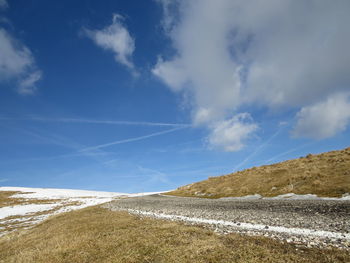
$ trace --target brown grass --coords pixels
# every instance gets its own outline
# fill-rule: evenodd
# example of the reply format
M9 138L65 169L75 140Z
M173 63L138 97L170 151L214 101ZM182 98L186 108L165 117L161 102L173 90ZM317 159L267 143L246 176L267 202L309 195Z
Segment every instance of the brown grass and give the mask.
M35 223L39 216L46 215L50 215L64 207L75 206L80 205L81 203L77 201L71 201L55 207L51 209L37 212L29 213L26 215L22 215L10 216L0 220L0 228L3 228L0 232L5 232L7 233L16 230L24 229L29 227L33 227L33 222Z
M22 215L10 216L0 220L0 226L1 230L0 233L8 233L16 230L28 228L33 226L33 221L34 223L38 216L51 214L60 209L64 207L80 205L81 203L77 201L69 201L71 202L66 202L49 210L41 211L33 213L30 213L26 215ZM63 200L59 199L32 199L16 198L12 198L11 196L18 193L25 194L25 193L17 191L0 191L0 208L10 206L30 204L46 204L59 203Z
M4 207L17 205L34 204L47 204L56 203L61 200L59 199L34 199L16 198L12 198L11 196L19 193L22 194L27 194L19 191L0 191L0 208Z
M191 196L212 198L245 196L246 195L259 194L263 196L275 196L292 192L298 194L315 194L319 196L330 197L340 197L346 193L350 193L350 148L338 151L334 151L316 155L308 155L304 157L275 164L257 167L218 177L211 177L204 181L181 187L166 194L180 196Z
M0 238L0 262L46 262L54 263L73 262L117 262L129 263L134 262L207 262L260 262L350 262L350 251L331 249L327 250L298 248L291 244L286 244L262 237L249 237L236 234L224 235L218 235L201 227L189 226L175 222L150 219L144 219L122 212L115 212L99 207L88 208L58 215L38 225L34 228L25 232L18 232Z

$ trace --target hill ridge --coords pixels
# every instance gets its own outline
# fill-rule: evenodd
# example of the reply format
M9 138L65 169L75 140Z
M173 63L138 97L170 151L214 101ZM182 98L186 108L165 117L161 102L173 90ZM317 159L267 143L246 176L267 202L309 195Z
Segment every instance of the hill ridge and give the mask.
M347 148L318 154L309 154L304 157L285 161L278 163L251 168L225 175L214 177L210 177L206 180L186 185L168 193L170 195L200 197L212 198L229 197L234 197L258 194L268 197L276 196L288 193L303 194L314 194L324 197L341 197L343 194L350 193L350 147Z

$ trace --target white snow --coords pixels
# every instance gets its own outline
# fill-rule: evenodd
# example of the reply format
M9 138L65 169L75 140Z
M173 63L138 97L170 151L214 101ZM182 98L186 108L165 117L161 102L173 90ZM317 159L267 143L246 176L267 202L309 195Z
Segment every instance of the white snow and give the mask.
M286 199L293 200L333 200L335 201L340 200L338 201L346 200L350 200L350 194L345 194L341 197L340 198L330 197L318 197L318 196L314 194L310 194L300 195L292 193L288 193L286 194L280 195L273 197L264 197L259 194L243 196L241 197L224 197L219 199L230 200L252 200L257 199L276 200L282 200Z
M0 208L0 219L2 219L11 216L21 216L30 213L34 213L49 210L58 205L56 204L30 204L26 205L18 205L10 207L6 207Z
M16 222L21 222L31 224L36 224L46 219L52 215L70 211L109 202L116 198L131 197L142 196L161 193L159 192L151 192L131 194L124 193L96 191L80 190L66 189L44 188L11 187L0 187L0 191L17 191L21 192L10 197L21 198L26 199L29 204L4 207L0 208L0 224L10 224ZM50 204L30 204L31 198L32 200L39 199L53 199L57 201ZM21 218L9 219L10 216L26 216ZM47 211L48 212L40 215L35 215L35 213ZM0 236L6 233L0 227ZM48 211L54 208L57 209L54 211ZM72 204L72 202L78 202L78 204Z
M223 197L219 199L230 200L247 200L262 199L263 197L259 194L253 194L255 195L250 195L239 197Z
M260 224L255 224L240 222L233 222L229 221L208 219L175 215L161 213L157 213L151 212L132 209L128 209L127 212L134 214L147 216L161 219L165 219L175 221L181 221L206 224L228 226L236 228L236 229L253 230L272 232L292 234L294 235L311 236L326 238L341 239L345 239L350 241L350 233L343 233L327 231L317 230L302 228L290 228L279 226L268 226Z
M60 199L64 198L83 197L100 197L104 198L109 197L127 196L129 194L122 193L108 192L94 191L82 190L66 189L44 188L36 188L14 187L0 187L0 191L19 191L27 194L17 194L11 197L31 198L44 199Z
M127 197L136 197L150 195L159 194L168 192L172 191L171 189L170 191L154 192L149 192L139 193L127 194Z

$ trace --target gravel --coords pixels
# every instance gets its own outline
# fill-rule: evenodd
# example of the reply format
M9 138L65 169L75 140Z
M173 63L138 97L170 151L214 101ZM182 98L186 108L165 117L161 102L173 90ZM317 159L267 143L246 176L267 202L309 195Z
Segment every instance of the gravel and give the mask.
M251 235L262 235L309 247L336 247L346 249L350 249L350 200L275 200L269 199L241 200L219 199L189 198L158 195L147 196L117 200L103 205L103 206L112 210L125 210L137 215L164 219L182 221L192 224L201 224L223 234L235 232Z

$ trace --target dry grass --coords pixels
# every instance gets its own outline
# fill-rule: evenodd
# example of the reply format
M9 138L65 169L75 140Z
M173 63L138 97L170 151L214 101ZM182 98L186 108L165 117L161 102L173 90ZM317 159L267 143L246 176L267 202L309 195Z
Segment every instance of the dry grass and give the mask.
M150 219L141 219L123 212L115 212L99 207L88 208L58 215L38 225L33 229L8 235L0 239L0 262L48 262L52 263L73 262L121 262L125 263L132 262L164 262L168 263L175 262L260 262L350 262L350 251L338 250L326 250L298 248L290 244L284 244L277 241L261 237L249 237L236 234L224 235L218 235L201 227L189 226L180 223Z
M319 196L332 197L340 197L346 193L350 193L350 147L343 150L329 152L317 155L308 155L304 157L275 164L252 168L227 175L216 177L211 177L207 180L181 187L174 191L167 193L168 195L205 197L213 198L259 194L263 196L275 196L292 192L298 194L315 194Z
M53 213L64 207L75 206L82 204L78 201L69 201L61 203L62 199L32 199L16 198L12 198L11 196L18 193L25 194L25 193L17 191L0 191L0 208L14 206L18 205L35 204L55 204L62 203L60 205L56 206L51 209L37 212L30 213L26 215L21 215L9 216L3 219L0 219L0 235L4 233L8 233L16 230L28 228L33 226L33 223L37 223L38 217L52 214Z
M18 205L33 204L49 204L56 203L62 200L58 199L34 199L16 198L12 198L11 196L19 193L22 194L30 194L17 191L0 191L0 208L5 207Z
M0 232L7 233L17 230L24 229L31 227L33 227L33 224L37 223L38 220L40 216L49 216L56 212L57 211L65 207L76 206L80 205L81 203L77 201L70 201L72 202L67 202L61 205L59 205L51 209L37 212L29 213L26 215L22 215L10 216L0 220L0 226L1 230Z

